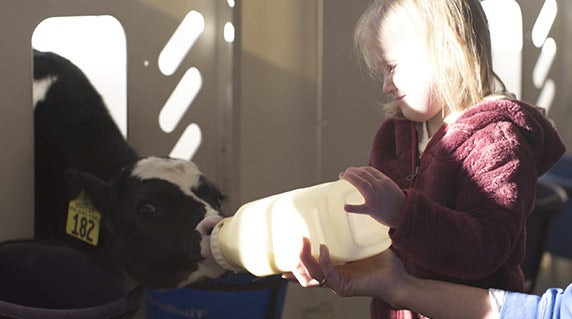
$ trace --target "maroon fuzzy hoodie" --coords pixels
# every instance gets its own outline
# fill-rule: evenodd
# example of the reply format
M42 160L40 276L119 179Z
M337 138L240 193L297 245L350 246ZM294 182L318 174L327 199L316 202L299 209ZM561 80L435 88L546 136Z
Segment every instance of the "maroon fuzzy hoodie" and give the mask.
M563 155L565 148L556 130L540 109L516 100L498 100L480 103L466 110L455 122L441 127L433 136L420 159L418 155L417 136L414 123L406 119L390 118L382 124L375 137L369 163L390 177L405 190L407 198L398 227L389 231L393 242L392 249L400 257L409 273L415 276L465 284L478 287L522 291L524 278L519 265L525 254L525 230L526 218L533 210L537 177L544 173ZM407 318L413 314L403 311L396 311L382 301L374 299L372 303L372 318Z

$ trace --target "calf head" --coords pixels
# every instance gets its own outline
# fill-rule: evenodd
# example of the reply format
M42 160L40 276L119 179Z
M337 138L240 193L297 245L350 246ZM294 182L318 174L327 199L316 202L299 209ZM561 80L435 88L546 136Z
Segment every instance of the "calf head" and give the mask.
M105 182L87 173L71 170L66 173L71 188L78 194L83 191L101 214L100 248L129 276L142 285L152 288L167 288L178 287L198 282L206 278L214 278L222 275L224 270L213 260L210 249L210 233L215 224L222 218L220 208L223 197L217 188L206 179L192 162L166 158L149 157L138 161L133 166L123 169L119 177L111 182Z

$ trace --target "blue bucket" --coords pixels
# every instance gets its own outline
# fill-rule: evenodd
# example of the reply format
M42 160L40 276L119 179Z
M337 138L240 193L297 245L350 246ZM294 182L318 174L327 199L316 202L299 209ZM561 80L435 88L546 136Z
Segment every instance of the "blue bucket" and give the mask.
M261 278L245 273L231 273L207 283L209 287L199 288L191 287L163 290L146 290L145 304L147 319L226 319L230 318L237 319L279 319L281 315L287 286L287 282L278 275Z
M114 270L94 264L91 258L84 252L68 246L52 243L24 240L26 241L8 241L0 244L0 318L17 319L117 319L133 318L141 303L143 292L135 290L131 294L126 288L126 283L122 274Z

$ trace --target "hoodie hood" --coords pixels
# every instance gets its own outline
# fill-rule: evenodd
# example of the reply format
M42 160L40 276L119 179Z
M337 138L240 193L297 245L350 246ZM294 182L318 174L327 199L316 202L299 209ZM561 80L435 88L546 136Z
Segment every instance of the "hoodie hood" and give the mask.
M498 126L517 134L508 134L503 137L519 136L523 138L515 138L514 143L524 143L528 145L535 159L538 177L543 174L564 154L566 149L558 133L553 124L545 115L544 109L517 100L503 99L502 100L486 101L475 105L466 110L455 122L450 124L443 139L449 147L457 149L461 147L470 147L470 145L463 145L472 140L471 136L488 132L487 127L492 126ZM495 139L494 135L488 138Z

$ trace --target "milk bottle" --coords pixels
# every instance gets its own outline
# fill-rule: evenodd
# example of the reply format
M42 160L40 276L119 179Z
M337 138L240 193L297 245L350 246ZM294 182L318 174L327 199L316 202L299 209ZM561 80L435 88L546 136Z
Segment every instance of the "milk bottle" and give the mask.
M214 257L223 268L233 271L247 271L257 276L263 276L291 271L298 261L303 237L309 238L312 245L312 255L317 258L319 254L319 244L327 244L332 260L336 264L362 259L378 253L388 248L391 243L388 234L388 228L367 215L348 213L344 210L344 204L364 204L364 199L356 188L344 179L308 187L297 189L246 203L231 217L225 218L216 225L211 235L211 249Z

